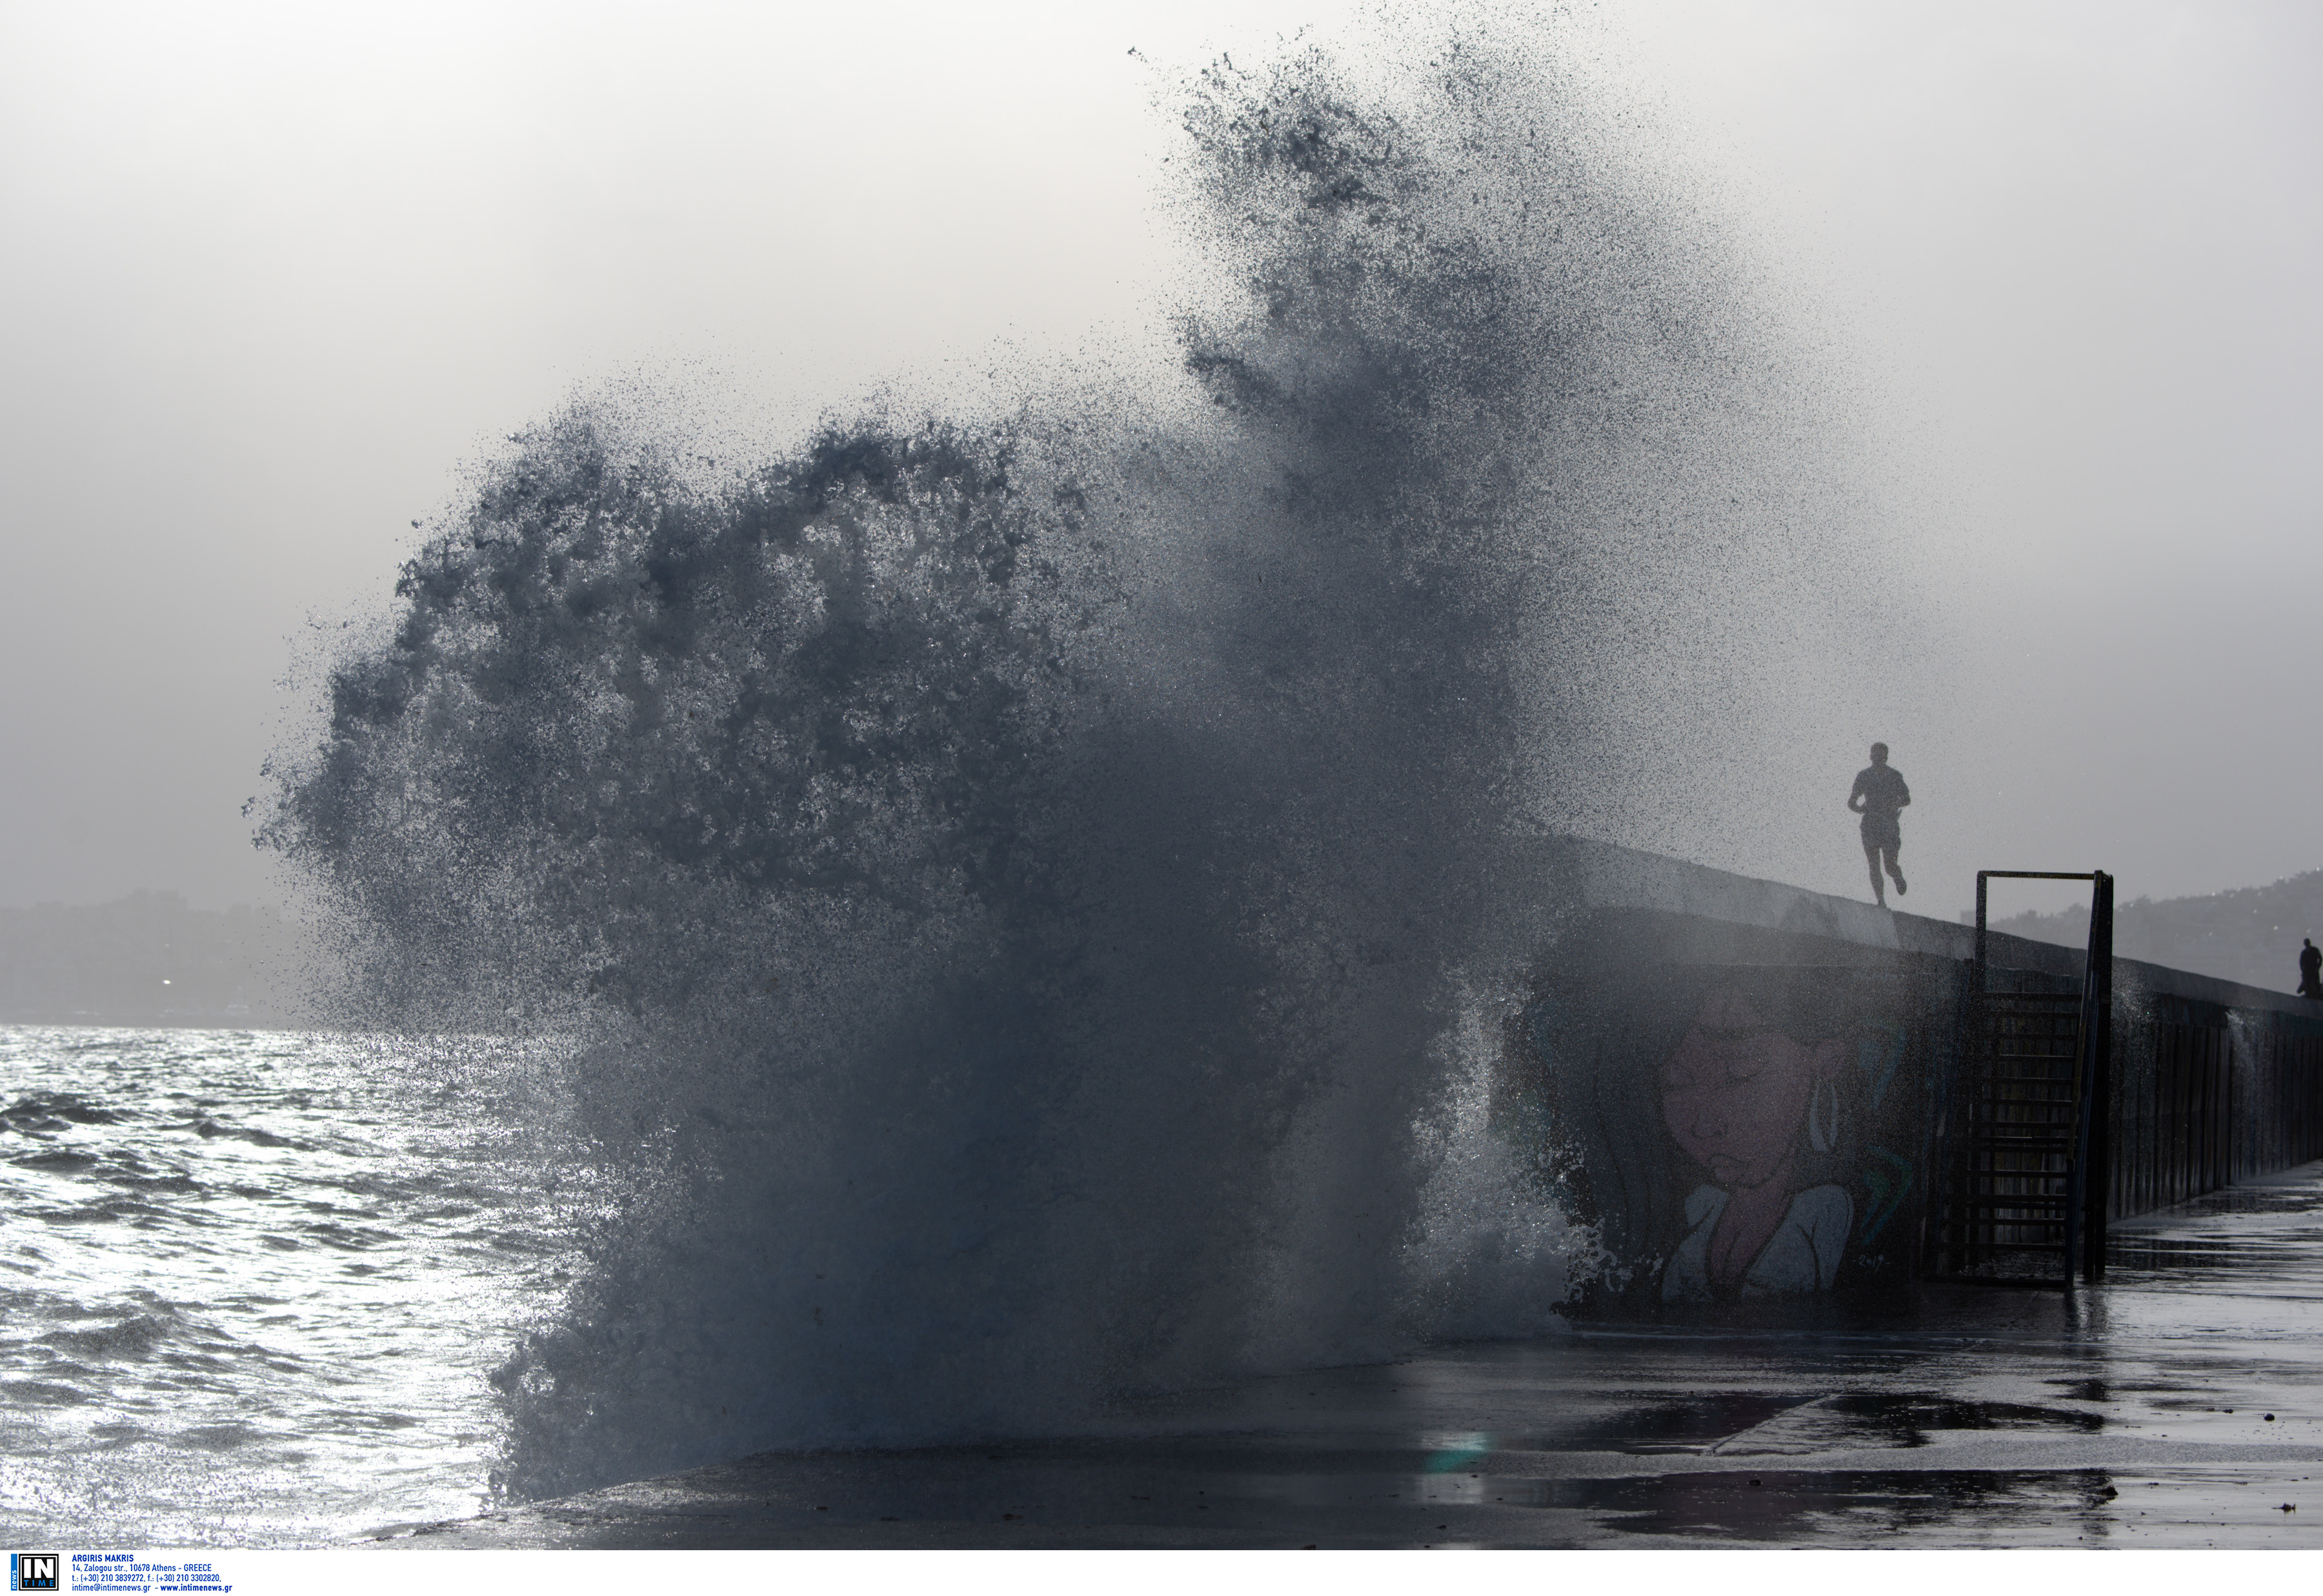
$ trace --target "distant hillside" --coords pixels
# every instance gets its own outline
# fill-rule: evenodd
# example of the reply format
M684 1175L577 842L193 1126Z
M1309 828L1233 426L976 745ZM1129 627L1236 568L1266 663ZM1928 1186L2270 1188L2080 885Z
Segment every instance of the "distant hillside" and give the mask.
M275 910L242 906L225 912L192 910L178 894L141 892L112 903L83 907L51 903L0 911L0 1022L87 1024L256 1024L286 1020L295 940Z
M2311 935L2323 947L2323 870L2314 870L2266 885L2201 896L2154 901L2144 897L2116 907L2116 951L2121 956L2230 979L2270 990L2291 991L2298 985L2297 958L2303 939ZM2032 939L2078 947L2086 946L2089 912L2086 903L2053 914L2027 913L1990 922L1993 929Z

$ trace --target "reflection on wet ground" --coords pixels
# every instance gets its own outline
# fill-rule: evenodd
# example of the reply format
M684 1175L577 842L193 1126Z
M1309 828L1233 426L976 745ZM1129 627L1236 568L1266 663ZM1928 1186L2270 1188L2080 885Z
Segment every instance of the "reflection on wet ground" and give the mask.
M1814 1455L1850 1448L1924 1446L1945 1432L2004 1430L2098 1432L2105 1423L2099 1413L2005 1402L1965 1400L1935 1393L1855 1391L1840 1393L1792 1408L1744 1432L1724 1437L1707 1449L1712 1454L1732 1456L1782 1454Z
M389 1545L665 1546L2323 1546L2323 1163L2120 1228L2103 1287L2074 1294L1930 1285L1905 1300L1773 1310L1742 1329L1592 1324L1550 1341L1457 1348L1387 1366L1310 1371L1144 1405L1100 1434L1052 1442L904 1452L767 1456L448 1525L394 1532Z

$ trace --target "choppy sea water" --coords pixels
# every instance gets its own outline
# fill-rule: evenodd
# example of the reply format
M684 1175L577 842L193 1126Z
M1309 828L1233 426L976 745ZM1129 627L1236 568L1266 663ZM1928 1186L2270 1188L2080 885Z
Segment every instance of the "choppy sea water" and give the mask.
M566 1213L522 1146L550 1088L539 1050L475 1041L428 1055L407 1043L292 1033L0 1027L0 1527L14 1545L326 1545L384 1524L473 1513L488 1500L500 1426L489 1377L519 1326L555 1309L566 1274Z

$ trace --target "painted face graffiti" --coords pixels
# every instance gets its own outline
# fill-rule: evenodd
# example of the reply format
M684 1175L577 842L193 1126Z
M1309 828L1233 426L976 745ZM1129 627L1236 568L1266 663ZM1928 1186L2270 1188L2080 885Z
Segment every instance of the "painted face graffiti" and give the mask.
M1712 994L1659 1074L1664 1121L1679 1147L1710 1175L1685 1203L1689 1233L1665 1266L1664 1296L1671 1300L1727 1293L1783 1293L1829 1289L1852 1221L1852 1202L1842 1187L1824 1183L1803 1188L1798 1175L1803 1143L1816 1142L1827 1151L1837 1133L1839 1076L1847 1052L1842 1039L1804 1042L1767 1022L1740 990L1728 986Z
M1805 1132L1815 1085L1836 1077L1843 1059L1843 1042L1834 1039L1812 1048L1764 1023L1740 992L1730 988L1712 994L1661 1073L1665 1120L1681 1148L1706 1169L1720 1186L1757 1188L1773 1179L1791 1165L1799 1139Z

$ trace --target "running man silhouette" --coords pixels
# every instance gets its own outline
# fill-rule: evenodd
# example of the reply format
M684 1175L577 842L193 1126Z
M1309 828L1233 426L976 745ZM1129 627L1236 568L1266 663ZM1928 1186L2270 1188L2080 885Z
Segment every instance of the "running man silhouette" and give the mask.
M1885 892L1881 871L1883 857L1887 874L1893 878L1899 897L1907 892L1907 885L1897 862L1900 841L1899 811L1912 803L1909 789L1900 774L1887 765L1888 748L1885 743L1874 743L1868 751L1872 763L1856 776L1848 803L1849 809L1862 815L1861 835L1876 902L1885 907Z
M2318 949L2310 939L2303 939L2304 945L2299 959L2301 978L2297 995L2312 999L2323 999L2323 950Z

